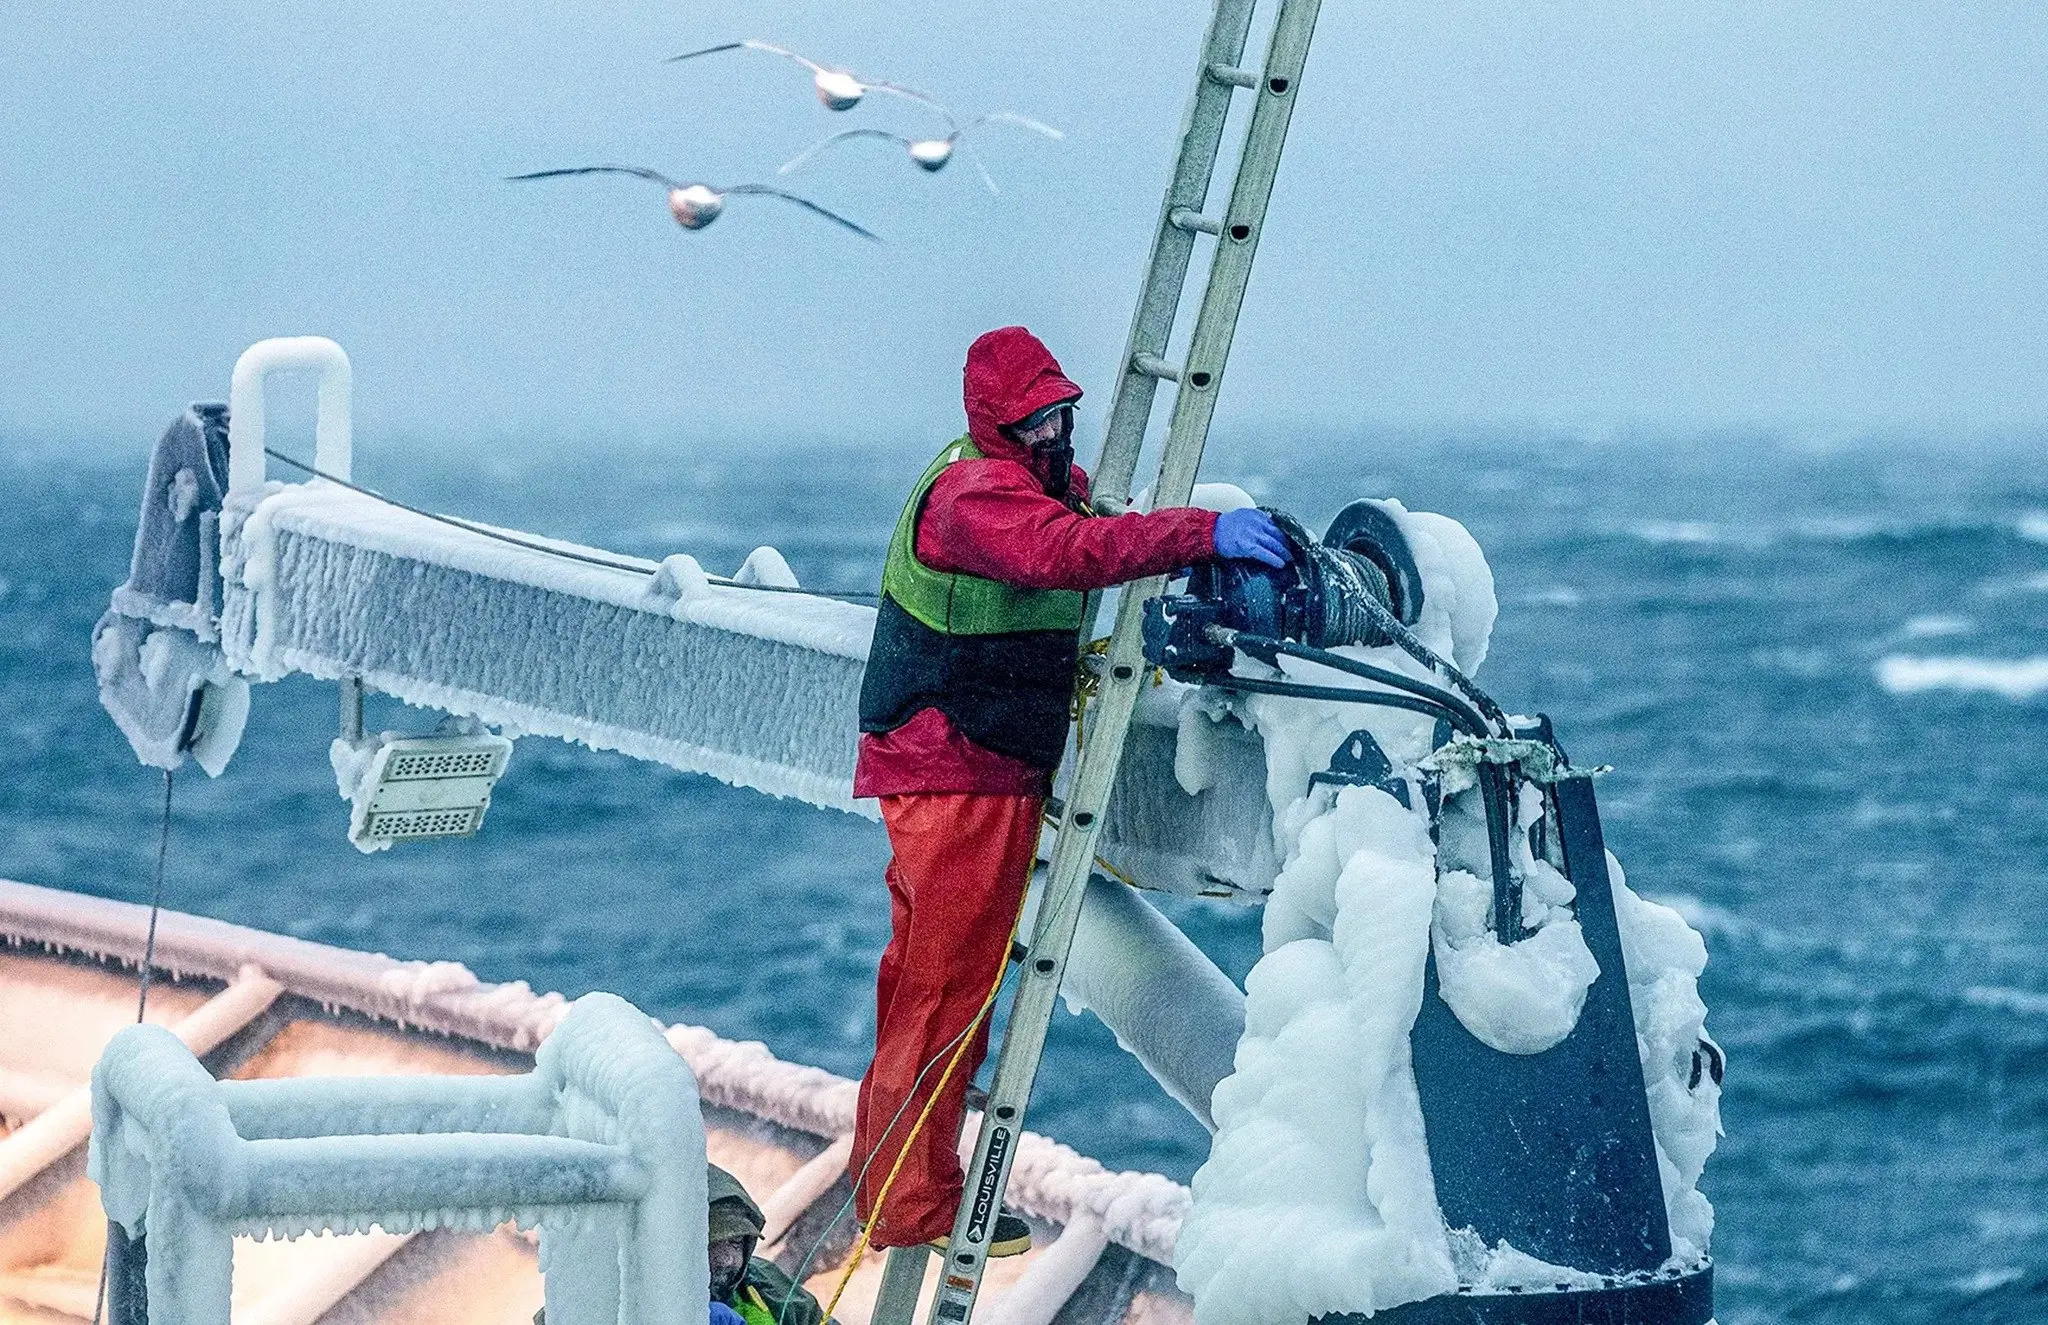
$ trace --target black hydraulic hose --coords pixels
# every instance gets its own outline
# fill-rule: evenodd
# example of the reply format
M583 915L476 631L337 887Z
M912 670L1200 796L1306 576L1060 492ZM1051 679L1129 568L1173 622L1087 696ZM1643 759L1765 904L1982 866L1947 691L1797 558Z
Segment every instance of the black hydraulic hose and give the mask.
M1491 721L1498 726L1500 736L1513 736L1513 727L1497 703L1456 667L1427 646L1383 604L1367 595L1362 595L1358 603L1374 620L1375 624L1402 649L1434 672L1439 671Z
M1468 726L1470 719L1464 710L1450 708L1421 697L1397 692L1368 690L1354 687L1315 685L1297 682L1250 678L1231 674L1210 683L1222 688L1294 698L1361 704L1400 709L1446 720L1455 728L1472 735L1485 736L1484 727L1473 730Z
M1512 943L1522 937L1520 884L1513 874L1509 834L1512 828L1502 768L1482 762L1476 769L1489 843L1489 860L1493 881L1495 930L1502 943ZM1414 694L1243 677L1233 674L1211 683L1220 687L1293 698L1364 704L1405 710L1443 719L1469 736L1486 737L1486 727L1466 705L1449 706Z
M1441 688L1383 667L1312 646L1274 638L1240 633L1235 637L1239 647L1268 650L1320 664L1427 699L1466 716L1471 734L1485 735L1486 723L1480 712L1460 698Z

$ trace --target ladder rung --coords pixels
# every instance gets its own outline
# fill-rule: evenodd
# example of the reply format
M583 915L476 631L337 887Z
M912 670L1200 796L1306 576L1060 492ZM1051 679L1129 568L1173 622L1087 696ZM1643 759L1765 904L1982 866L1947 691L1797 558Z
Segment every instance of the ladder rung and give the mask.
M1152 354L1140 353L1133 357L1132 368L1136 371L1153 377L1176 382L1180 380L1180 370L1160 357Z
M1184 231L1220 235L1222 231L1222 223L1193 209L1187 208L1176 208L1169 215L1170 223Z
M1207 74L1213 81L1230 86L1249 89L1257 86L1260 81L1260 74L1240 67L1219 63L1213 63L1207 66Z

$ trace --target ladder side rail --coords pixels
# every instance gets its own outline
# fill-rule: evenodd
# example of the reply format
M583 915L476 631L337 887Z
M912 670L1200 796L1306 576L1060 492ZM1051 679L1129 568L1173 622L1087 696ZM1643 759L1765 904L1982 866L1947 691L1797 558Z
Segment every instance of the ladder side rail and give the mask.
M967 1325L980 1289L987 1253L1081 909L1102 817L1115 780L1143 676L1142 637L1143 602L1164 590L1165 576L1153 576L1126 586L1109 650L1107 671L1092 710L1091 732L1065 806L1023 980L1013 1001L1009 1024L930 1315L930 1325ZM1244 237L1219 250L1197 324L1195 347L1211 375L1198 389L1184 382L1155 488L1159 505L1183 504L1191 494L1213 408L1214 392L1235 324L1321 0L1282 0L1232 199L1231 218L1251 225Z
M1283 0L1274 28L1232 194L1183 371L1163 458L1156 505L1179 504L1191 493L1250 275L1320 6L1321 0Z
M1235 67L1244 50L1258 0L1217 0L1201 49L1196 88L1185 113L1173 175L1162 203L1152 248L1105 427L1104 442L1092 480L1093 491L1120 504L1126 503L1161 378L1136 366L1141 355L1156 359L1166 352L1199 231L1175 223L1174 217L1185 210L1198 213L1205 205L1237 84L1219 78L1211 71Z

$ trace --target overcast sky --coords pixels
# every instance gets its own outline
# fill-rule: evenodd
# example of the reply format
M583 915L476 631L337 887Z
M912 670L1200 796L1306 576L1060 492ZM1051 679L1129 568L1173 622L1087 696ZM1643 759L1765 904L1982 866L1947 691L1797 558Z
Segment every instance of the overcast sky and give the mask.
M0 435L15 443L140 446L190 398L222 397L237 351L263 335L318 332L340 339L356 362L359 447L390 437L454 449L620 439L904 437L921 444L957 426L958 359L974 333L1013 320L1040 330L1099 406L1106 403L1207 11L1203 0L912 0L788 3L304 0L7 0L0 11ZM1222 402L1229 427L1957 431L2040 428L2048 416L2048 4L2018 3L1328 2L1324 10ZM739 199L711 231L684 234L666 219L658 190L628 179L511 185L506 173L615 160L722 183L760 179L819 135L858 124L921 129L930 118L902 102L828 114L793 67L750 53L666 66L660 56L736 36L761 36L939 93L967 112L1009 107L1065 126L1066 143L994 129L983 148L1005 191L991 199L964 168L928 177L881 144L856 144L791 181L886 235L871 246L776 203Z

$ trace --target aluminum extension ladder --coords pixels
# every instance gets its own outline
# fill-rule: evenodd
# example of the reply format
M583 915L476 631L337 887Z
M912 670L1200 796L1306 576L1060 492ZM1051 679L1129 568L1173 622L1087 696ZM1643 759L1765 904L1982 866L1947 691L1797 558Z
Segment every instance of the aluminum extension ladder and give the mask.
M1155 508L1185 504L1192 492L1321 1L1279 0L1263 70L1240 65L1258 0L1216 0L1172 178L1162 208L1093 484L1098 506L1116 512L1126 503L1160 382L1178 387L1154 493ZM1122 593L1104 675L1089 715L1088 735L1067 797L1030 947L986 1106L964 1197L940 1271L928 1325L968 1325L981 1284L988 1250L1080 913L1101 820L1122 758L1125 735L1142 683L1141 605L1164 589L1164 576L1133 582ZM892 1249L872 1317L873 1325L910 1325L931 1253L922 1247ZM1228 115L1239 90L1256 96L1226 208L1220 219L1205 212ZM1204 233L1216 243L1185 363L1174 365L1165 358L1197 240Z

